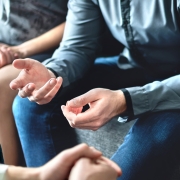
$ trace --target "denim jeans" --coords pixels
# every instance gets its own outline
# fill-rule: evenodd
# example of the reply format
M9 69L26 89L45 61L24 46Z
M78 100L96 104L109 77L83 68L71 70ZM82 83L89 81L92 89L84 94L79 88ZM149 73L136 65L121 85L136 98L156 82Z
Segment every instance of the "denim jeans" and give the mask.
M99 58L95 61L94 65L84 77L84 78L76 82L65 88L56 95L50 103L43 105L39 105L26 99L23 99L17 96L14 101L13 106L13 111L23 150L27 166L34 167L41 166L60 152L65 149L73 146L77 143L76 139L76 135L73 128L71 128L61 111L60 106L70 99L88 91L93 88L100 87L114 90L132 86L141 86L153 80L146 72L140 69L134 69L122 70L117 67L118 56L107 58ZM140 169L143 171L144 166L149 167L149 171L158 161L157 165L164 158L166 154L162 153L163 158L159 158L159 157L152 159L153 154L157 152L164 152L168 141L176 140L176 134L173 130L177 124L175 119L179 117L174 115L174 121L171 121L171 116L169 116L169 121L162 121L166 116L166 112L160 112L162 113L149 115L139 119L127 136L125 141L113 157L112 159L122 166L124 176L121 177L125 179L130 179L126 174L130 176L132 170L132 177ZM171 135L164 137L164 132L163 125L169 122L169 123L167 128ZM134 130L138 124L140 128L136 131ZM156 119L159 123L157 127ZM154 140L154 136L158 138ZM154 117L154 122L151 117ZM147 157L146 161L143 160ZM166 138L166 141L162 141ZM129 158L131 154L132 158ZM159 144L160 141L161 147Z
M134 125L126 136L123 143L119 148L115 154L113 155L112 160L114 161L121 167L123 174L119 179L122 180L170 180L175 168L179 167L180 163L180 111L168 111L164 112L159 112L145 115L138 119L137 120Z

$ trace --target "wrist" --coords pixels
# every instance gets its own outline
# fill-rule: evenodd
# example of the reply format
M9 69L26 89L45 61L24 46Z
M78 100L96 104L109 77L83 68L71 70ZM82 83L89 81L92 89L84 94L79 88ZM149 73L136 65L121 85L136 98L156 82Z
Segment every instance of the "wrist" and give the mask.
M28 52L26 47L22 44L16 46L12 46L12 49L15 55L16 53L18 56L18 58L24 58L28 57Z
M48 68L49 75L50 73L51 78L56 78L55 74L50 70Z
M55 72L52 68L46 67L47 68L49 72L51 77L54 78L56 78L60 76L56 73L58 72Z
M40 168L25 168L21 167L9 166L6 172L5 176L5 180L32 180L30 179L37 180L41 180L40 177Z

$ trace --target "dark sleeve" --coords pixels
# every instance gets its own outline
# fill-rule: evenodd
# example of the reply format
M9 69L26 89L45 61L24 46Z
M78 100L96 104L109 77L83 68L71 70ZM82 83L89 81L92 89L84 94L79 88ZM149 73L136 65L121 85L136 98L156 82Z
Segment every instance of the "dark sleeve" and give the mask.
M42 63L48 68L50 68L63 78L63 87L67 86L71 83L83 77L93 64L94 61L97 55L98 50L100 47L100 40L104 32L104 28L105 26L99 6L95 4L90 0L86 1L78 0L70 0L68 4L68 14L67 16L65 30L63 38L59 48L55 52L51 58Z

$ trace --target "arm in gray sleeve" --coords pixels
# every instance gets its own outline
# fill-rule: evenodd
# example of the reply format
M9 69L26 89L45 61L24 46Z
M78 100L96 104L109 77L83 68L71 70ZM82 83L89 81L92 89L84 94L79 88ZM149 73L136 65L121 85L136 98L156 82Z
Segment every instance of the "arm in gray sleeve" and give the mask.
M68 12L65 29L64 35L61 43L59 48L56 50L51 58L43 62L46 67L54 70L57 74L63 78L63 85L64 87L77 80L83 77L83 76L89 69L93 63L96 57L97 50L99 49L100 43L100 38L102 37L104 30L104 26L105 24L100 11L99 6L90 0L86 1L78 0L70 0L68 4Z
M140 115L147 112L155 112L165 110L173 110L180 109L180 75L177 75L160 82L161 81L157 81L153 82L141 87L137 87L127 88L126 89L130 94L132 102L133 111L135 116Z

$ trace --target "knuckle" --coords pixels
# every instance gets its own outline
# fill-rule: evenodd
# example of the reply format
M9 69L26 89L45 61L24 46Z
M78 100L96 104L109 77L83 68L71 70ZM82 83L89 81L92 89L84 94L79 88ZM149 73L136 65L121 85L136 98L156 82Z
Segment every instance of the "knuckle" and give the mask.
M81 145L80 143L80 147L83 149L81 150L88 150L89 148L89 147L86 143L82 143Z
M91 130L96 131L99 129L99 128L100 127L96 127Z
M23 91L19 91L18 95L22 98L25 98L26 97Z
M39 96L34 95L33 98L33 99L36 103L39 99L40 100Z
M101 121L97 121L95 124L95 127L94 127L96 130L100 128L103 124Z
M34 102L34 101L33 97L28 97L29 101Z

